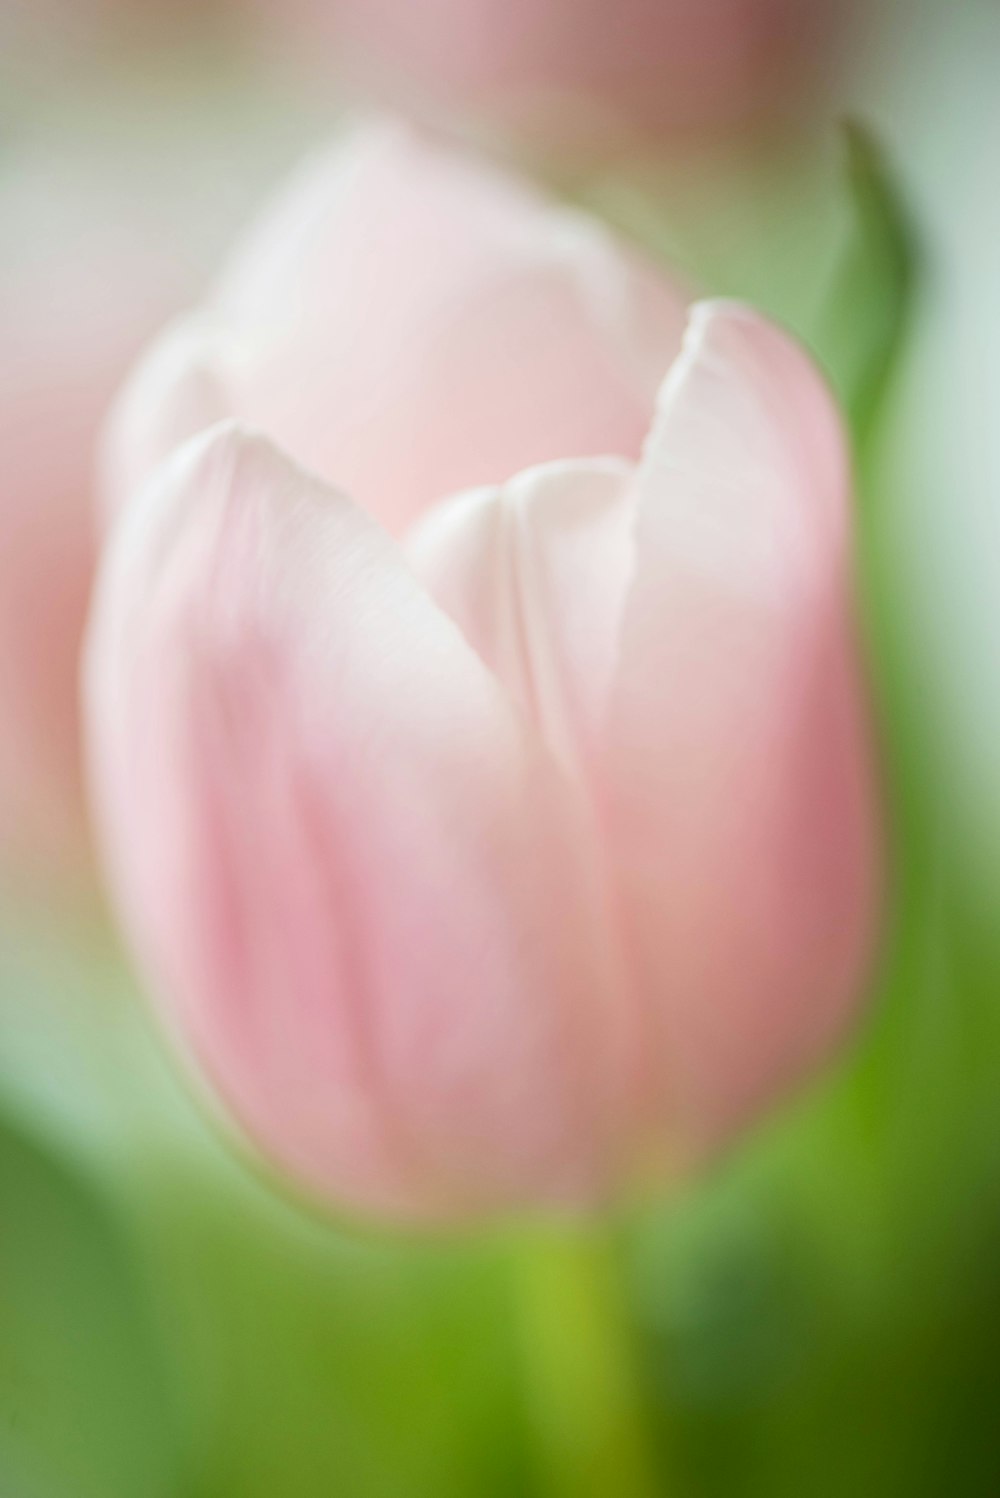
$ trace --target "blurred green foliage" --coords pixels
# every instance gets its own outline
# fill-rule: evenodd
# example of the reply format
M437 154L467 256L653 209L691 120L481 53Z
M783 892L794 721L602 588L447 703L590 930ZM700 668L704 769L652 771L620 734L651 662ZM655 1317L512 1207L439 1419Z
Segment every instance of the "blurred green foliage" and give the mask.
M917 287L917 239L887 160L871 131L855 120L844 127L845 171L853 220L852 230L816 326L810 330L812 344L826 368L852 428L859 453L863 455L872 439L878 435L883 405L891 386L910 319Z
M61 1162L7 1125L0 1128L0 1492L21 1498L122 1498L133 1493L168 1498L180 1491L180 1449L163 1362L140 1291L136 1269L112 1212L98 1193L90 1192Z

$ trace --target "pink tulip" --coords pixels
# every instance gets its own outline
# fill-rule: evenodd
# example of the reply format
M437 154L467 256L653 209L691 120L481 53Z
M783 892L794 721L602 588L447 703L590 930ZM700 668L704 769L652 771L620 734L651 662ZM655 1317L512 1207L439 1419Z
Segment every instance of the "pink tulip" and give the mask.
M523 467L564 455L638 454L662 374L682 337L687 295L615 243L599 225L578 213L556 209L525 185L431 145L392 122L361 127L345 144L309 162L251 234L211 301L166 333L125 393L115 425L108 498L113 508L184 432L230 411L269 432L300 461L345 488L396 533L442 495L511 476Z
M697 304L677 345L678 295L593 227L492 176L388 132L310 174L253 239L211 304L151 355L120 408L110 456L119 507L95 600L86 676L93 788L117 905L168 1023L245 1129L281 1168L325 1200L395 1219L446 1220L534 1205L591 1205L651 1173L703 1159L827 1055L858 1003L875 922L877 852L870 749L851 618L849 484L839 417L807 356L761 317L734 303Z
M433 114L449 109L511 126L532 138L555 144L606 147L624 138L724 131L779 115L794 103L807 101L833 69L853 0L253 0L258 10L271 21L270 46L298 38L312 62L338 60L347 76Z

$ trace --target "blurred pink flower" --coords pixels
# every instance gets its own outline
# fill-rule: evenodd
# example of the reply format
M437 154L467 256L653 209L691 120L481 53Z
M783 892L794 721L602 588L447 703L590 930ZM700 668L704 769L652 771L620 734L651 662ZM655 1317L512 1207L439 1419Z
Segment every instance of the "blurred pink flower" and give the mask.
M777 116L813 98L824 77L834 73L854 0L254 0L272 24L271 46L298 37L312 62L337 60L348 79L375 85L392 98L435 113L450 109L500 123L541 142L604 149L625 139L726 131Z
M196 171L183 152L149 139L130 156L124 143L113 151L63 144L59 150L41 144L10 151L0 167L0 525L0 867L18 880L81 872L88 855L80 769L78 707L78 661L94 560L98 437L112 399L145 341L190 297L216 242L246 188L247 167L207 144L204 167ZM215 177L225 163L228 192L220 194Z
M399 1218L446 1219L537 1204L591 1204L646 1172L686 1165L722 1143L826 1054L857 1005L874 928L877 854L869 743L851 620L849 482L839 417L809 359L775 328L739 304L699 303L682 334L681 296L594 226L467 162L382 130L310 171L252 238L209 306L170 333L136 376L113 427L108 466L118 505L92 617L86 680L94 796L118 907L167 1018L250 1135L298 1181L335 1203Z
M0 565L0 843L4 864L28 860L47 870L82 855L85 847L77 720L77 667L93 562L94 451L97 434L115 389L144 340L183 295L177 256L151 235L123 185L102 169L68 167L44 153L9 164L0 187L0 516L3 528Z

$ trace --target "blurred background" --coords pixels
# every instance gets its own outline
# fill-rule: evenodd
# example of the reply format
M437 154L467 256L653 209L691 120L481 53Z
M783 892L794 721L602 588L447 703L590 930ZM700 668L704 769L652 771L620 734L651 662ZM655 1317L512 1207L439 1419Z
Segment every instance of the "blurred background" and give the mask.
M206 286L233 236L301 154L359 109L391 105L522 165L715 293L750 297L810 342L846 400L857 443L864 604L893 822L893 901L869 1017L837 1064L699 1183L616 1224L662 1492L693 1498L993 1497L1000 1480L1000 678L1000 9L994 0L768 0L508 2L500 24L462 0L0 0L0 1495L4 1498L441 1498L551 1492L538 1445L504 1234L413 1240L337 1229L286 1203L216 1136L162 1054L101 902L81 797L74 680L93 561L99 434L106 406L144 341Z

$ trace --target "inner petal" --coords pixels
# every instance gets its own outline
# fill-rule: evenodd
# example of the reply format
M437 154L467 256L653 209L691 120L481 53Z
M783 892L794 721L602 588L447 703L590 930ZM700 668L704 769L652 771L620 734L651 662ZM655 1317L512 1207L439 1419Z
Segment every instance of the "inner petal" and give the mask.
M632 464L611 458L549 464L525 471L503 486L468 491L437 506L408 536L405 546L410 566L566 765L573 767L588 759L597 739L617 655L620 619L633 568L633 527Z

